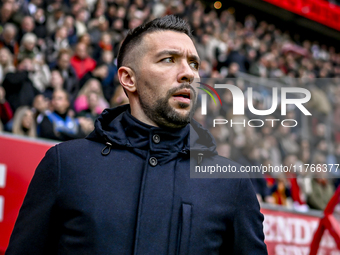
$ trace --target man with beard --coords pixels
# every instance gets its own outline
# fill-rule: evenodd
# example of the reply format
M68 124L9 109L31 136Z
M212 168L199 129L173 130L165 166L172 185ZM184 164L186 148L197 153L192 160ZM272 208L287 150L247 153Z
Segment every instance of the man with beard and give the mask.
M81 127L81 123L76 119L70 116L69 112L70 102L68 92L62 89L55 89L52 96L51 104L53 111L48 111L42 120L38 127L39 135L40 137L50 139L62 141L66 141L78 138L84 137L85 135Z
M57 145L49 150L37 169L18 217L6 254L196 254L267 254L262 227L263 218L251 183L248 178L198 179L190 178L190 164L199 165L215 164L239 166L227 159L217 155L212 136L194 120L190 121L197 95L192 87L194 78L198 78L199 58L191 37L190 29L186 22L174 16L165 16L140 26L129 32L122 44L118 57L118 77L129 98L130 104L113 109L105 110L96 122L94 131L86 138Z

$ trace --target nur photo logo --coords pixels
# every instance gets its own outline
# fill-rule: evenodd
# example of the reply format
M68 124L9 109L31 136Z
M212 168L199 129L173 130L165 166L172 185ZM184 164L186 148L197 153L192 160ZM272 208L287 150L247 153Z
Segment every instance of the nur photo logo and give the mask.
M208 94L217 106L217 102L214 96L216 96L221 106L223 105L221 98L216 89L226 89L230 91L232 97L233 115L245 115L245 95L246 93L247 106L250 113L257 116L261 116L262 118L246 120L236 122L232 120L222 119L213 119L213 126L230 123L231 127L237 124L246 126L246 122L251 127L262 127L266 121L272 122L272 127L274 127L274 121L280 121L282 126L294 127L299 123L294 119L286 119L282 120L278 119L263 119L264 116L272 115L278 108L280 105L280 112L281 116L287 116L287 106L292 105L297 108L306 116L311 116L311 114L304 105L311 99L311 95L310 91L304 88L296 87L272 87L270 96L271 100L271 106L267 109L256 109L253 102L254 96L252 87L248 87L244 93L238 86L231 84L215 84L212 86L202 82L197 82L201 86L197 88L206 93L201 93L201 115L207 115L208 110L207 96ZM287 123L295 123L292 125ZM280 91L280 97L278 96Z

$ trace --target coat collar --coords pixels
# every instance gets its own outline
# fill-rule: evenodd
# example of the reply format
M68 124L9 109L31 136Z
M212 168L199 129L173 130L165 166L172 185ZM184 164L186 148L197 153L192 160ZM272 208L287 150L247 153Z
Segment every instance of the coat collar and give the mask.
M125 147L136 148L144 150L177 152L205 152L205 155L210 154L216 154L216 145L214 139L210 133L194 120L188 125L183 128L177 129L170 129L156 127L148 125L140 121L131 115L129 105L125 105L115 108L105 110L98 118L95 123L95 130L86 138L90 140L95 140L104 143L109 142L119 147ZM160 138L160 143L155 143L153 139L154 135L158 135Z

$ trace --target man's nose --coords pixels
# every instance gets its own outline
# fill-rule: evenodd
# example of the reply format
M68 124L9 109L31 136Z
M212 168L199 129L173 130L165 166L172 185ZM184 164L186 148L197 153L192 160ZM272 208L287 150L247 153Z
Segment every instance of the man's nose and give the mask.
M181 83L187 83L191 84L193 82L194 78L195 77L194 72L192 68L189 63L186 60L181 62L180 69L178 75L178 82Z

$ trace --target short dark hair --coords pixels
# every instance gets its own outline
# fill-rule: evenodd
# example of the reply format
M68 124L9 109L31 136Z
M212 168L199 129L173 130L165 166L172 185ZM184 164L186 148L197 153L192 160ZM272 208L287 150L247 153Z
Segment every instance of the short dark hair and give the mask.
M186 21L176 16L172 15L168 15L160 18L157 18L151 21L141 25L132 30L130 30L121 45L118 55L117 60L117 65L119 69L122 66L127 53L131 51L134 46L141 41L144 35L151 32L168 30L183 33L187 35L192 39L192 35L190 27Z

